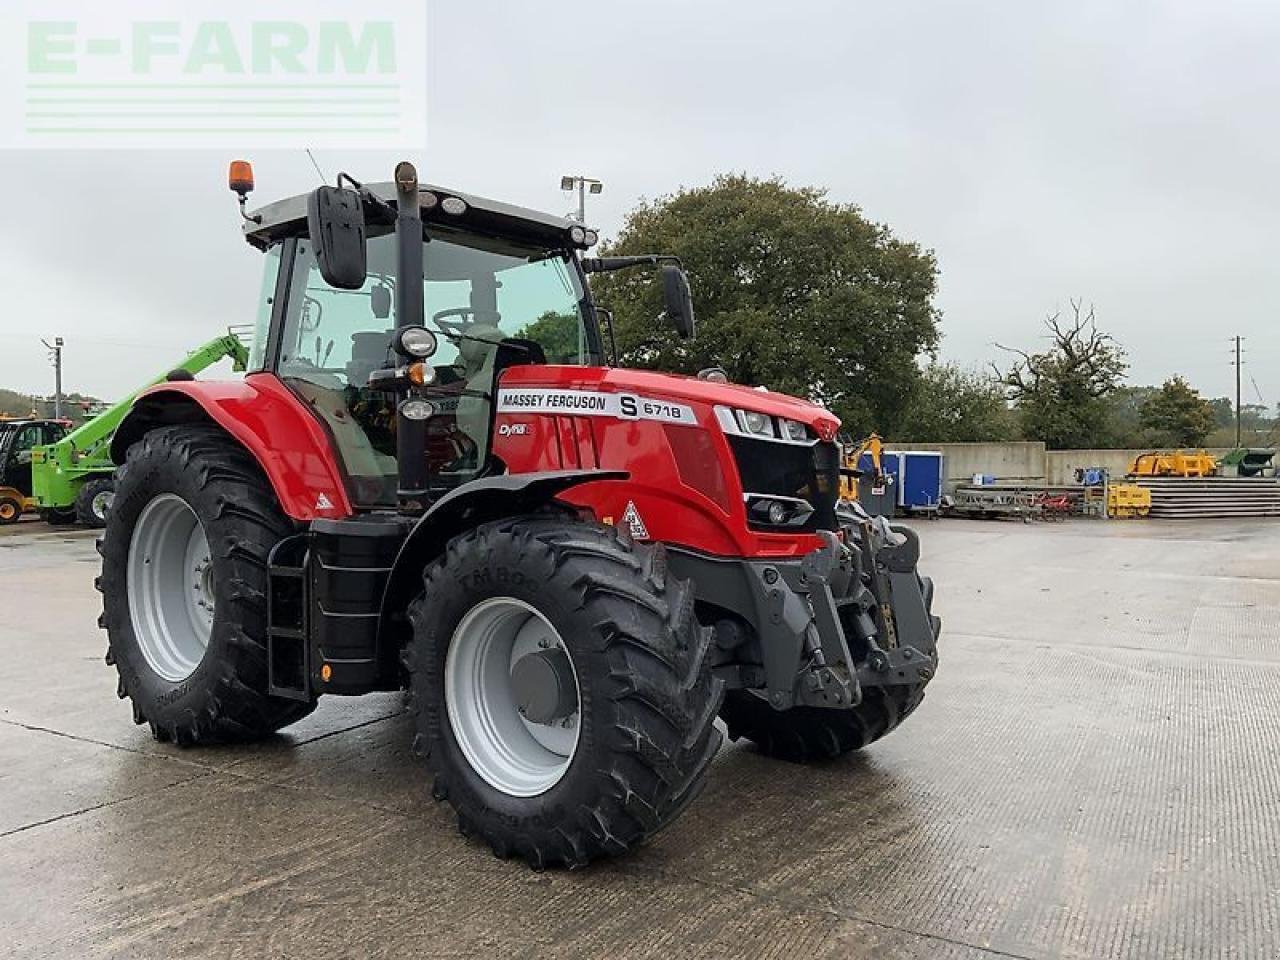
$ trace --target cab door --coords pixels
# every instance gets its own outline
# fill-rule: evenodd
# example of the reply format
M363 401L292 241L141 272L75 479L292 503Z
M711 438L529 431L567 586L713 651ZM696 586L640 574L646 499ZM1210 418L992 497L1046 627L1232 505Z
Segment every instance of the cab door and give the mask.
M41 424L29 424L19 429L9 450L4 472L6 485L17 489L25 496L32 496L32 474L31 461L33 448L42 443Z

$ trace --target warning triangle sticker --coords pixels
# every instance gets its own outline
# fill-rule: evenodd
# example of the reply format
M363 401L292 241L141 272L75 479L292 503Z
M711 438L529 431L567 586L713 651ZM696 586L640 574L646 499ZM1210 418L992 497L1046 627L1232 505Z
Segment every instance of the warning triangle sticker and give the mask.
M634 502L629 501L621 519L627 526L631 535L635 539L649 539L649 534L645 525Z

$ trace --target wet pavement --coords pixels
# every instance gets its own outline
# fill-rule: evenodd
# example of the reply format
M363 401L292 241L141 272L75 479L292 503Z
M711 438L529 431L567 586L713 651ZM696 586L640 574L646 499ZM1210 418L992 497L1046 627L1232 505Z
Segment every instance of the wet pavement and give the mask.
M862 754L811 768L771 761L741 743L721 750L702 796L679 821L632 856L579 871L534 873L460 837L448 807L430 801L397 694L329 701L285 734L250 748L179 749L153 742L115 695L115 672L103 664L92 534L24 522L0 534L0 954L13 957L497 957L1058 958L1276 958L1280 944L1280 522L1263 521L1007 523L946 520L918 525L945 626L942 667L919 711L900 730Z

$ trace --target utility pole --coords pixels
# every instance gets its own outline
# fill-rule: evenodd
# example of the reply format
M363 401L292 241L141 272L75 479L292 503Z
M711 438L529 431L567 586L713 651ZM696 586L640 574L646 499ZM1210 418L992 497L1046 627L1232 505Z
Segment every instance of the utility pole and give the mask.
M56 337L52 345L46 340L41 340L50 353L50 359L55 371L55 406L54 419L62 419L63 400L62 383L62 350L64 342L62 337Z
M1242 445L1242 422L1241 418L1242 398L1242 342L1244 338L1239 335L1232 337L1234 345L1235 388L1235 406L1236 436L1235 445L1238 450Z
M588 191L593 195L599 195L603 189L603 183L596 179L578 175L566 175L561 177L561 189L566 192L572 192L576 190L578 200L576 218L579 223L585 223L585 198Z

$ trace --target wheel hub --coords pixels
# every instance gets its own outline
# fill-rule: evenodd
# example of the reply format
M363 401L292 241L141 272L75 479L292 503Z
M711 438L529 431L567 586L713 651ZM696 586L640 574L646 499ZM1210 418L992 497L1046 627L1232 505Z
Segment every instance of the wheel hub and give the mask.
M209 546L202 526L192 508L181 498L173 494L161 494L148 503L139 516L132 532L126 571L131 624L143 657L154 672L174 684L190 677L203 659L211 635L214 616L215 579Z
M91 510L94 516L99 520L105 520L114 495L113 491L101 491L93 497L91 501Z
M528 602L509 597L493 597L477 604L461 619L451 638L445 662L445 699L450 728L469 765L487 784L512 797L531 797L546 792L563 778L576 754L581 723L578 678L572 656L548 619Z
M518 712L531 723L548 725L568 719L577 709L578 692L569 658L561 647L553 647L520 657L513 665L510 677Z

